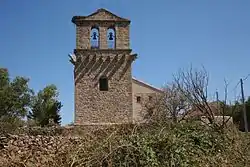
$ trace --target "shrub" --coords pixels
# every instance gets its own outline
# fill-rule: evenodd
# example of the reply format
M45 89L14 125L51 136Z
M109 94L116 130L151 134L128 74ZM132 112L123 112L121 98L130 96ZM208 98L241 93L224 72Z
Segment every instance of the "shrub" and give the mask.
M1 136L11 133L17 133L19 127L22 127L24 125L24 121L18 118L14 117L11 117L3 116L1 117L0 118L0 136Z
M76 127L77 132L81 131L78 135L77 142L71 142L66 136L66 141L70 142L70 146L64 146L63 148L56 146L59 150L52 155L52 160L47 164L41 164L41 166L47 166L51 167L62 166L80 167L84 166L91 167L97 167L101 166L106 167L132 167L136 166L155 167L197 167L201 166L216 167L247 166L250 156L249 152L250 136L239 132L233 128L220 131L216 131L211 128L196 122L185 122L187 123L169 124L156 124L132 125L111 126L96 128L98 127ZM31 164L25 166L31 166L40 163L31 161L37 158L33 156L38 154L43 157L49 156L38 153L39 148L29 151L34 153L26 157L22 157L26 162ZM20 155L15 156L7 160L10 164L14 164L13 160ZM69 136L75 135L73 130ZM54 134L49 132L42 135ZM65 140L62 136L57 138ZM42 127L43 131L49 130Z
M237 163L245 161L244 157L237 152L242 148L235 142L241 139L236 135L237 133L233 131L217 132L200 124L192 123L183 123L164 127L153 125L146 127L134 127L130 130L126 129L126 135L122 135L125 129L120 129L111 133L110 135L106 135L103 139L99 138L99 140L90 140L82 147L74 153L72 153L75 157L74 165L78 166L131 166L160 167L164 166L168 167L195 166L231 166Z

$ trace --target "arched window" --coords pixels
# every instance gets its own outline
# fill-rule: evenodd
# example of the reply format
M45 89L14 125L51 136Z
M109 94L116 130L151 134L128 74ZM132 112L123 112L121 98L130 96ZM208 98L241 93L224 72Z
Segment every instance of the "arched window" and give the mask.
M99 80L99 90L102 91L108 91L108 78L106 77L101 77Z
M99 28L95 26L91 28L90 39L91 48L99 48Z
M113 28L108 28L107 33L107 40L108 48L110 49L114 49L116 44L116 38L115 29Z

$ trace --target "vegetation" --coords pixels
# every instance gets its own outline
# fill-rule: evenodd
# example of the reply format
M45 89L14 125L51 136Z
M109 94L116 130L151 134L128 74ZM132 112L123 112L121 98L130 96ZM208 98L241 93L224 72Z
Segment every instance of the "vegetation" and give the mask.
M36 95L35 95L33 90L28 86L29 79L22 77L16 77L12 80L11 80L7 69L0 68L0 125L1 123L0 129L0 133L8 133L18 129L16 128L22 126L26 123L25 119L29 116L29 120L33 120L38 125L42 126L49 125L49 119L52 119L55 124L60 124L60 118L59 112L62 106L58 99L58 92L55 85L51 85L46 87L42 90Z
M247 152L245 152L246 144L250 142L245 138L241 139L242 136L236 131L232 130L228 130L223 133L218 132L198 123L193 122L191 123L180 123L171 125L167 124L161 125L157 124L153 124L145 126L135 126L130 129L117 129L111 133L107 133L106 136L97 140L88 140L84 146L78 148L71 154L74 155L74 160L69 160L70 164L74 166L129 166L168 167L201 166L209 166L213 167L220 166L245 166L249 161L249 157L245 156Z
M242 103L238 102L232 105L227 104L227 84L225 87L225 99L217 102L215 108L207 97L208 73L204 70L195 70L191 69L185 71L181 71L174 77L174 81L166 86L163 96L157 97L155 103L145 106L148 110L147 119L150 120L147 124L135 125L124 125L94 128L90 131L83 131L82 127L74 127L69 136L76 136L76 131L79 137L77 142L72 145L62 147L51 155L49 160L40 166L48 166L52 167L61 166L82 167L80 166L95 167L101 166L108 167L128 167L135 167L139 166L152 167L168 167L207 166L212 167L249 166L250 156L250 135L238 131L242 127ZM5 126L1 126L0 133L13 132L13 128L24 126L24 124L32 122L36 125L39 125L41 129L28 131L33 135L44 135L63 134L62 129L47 132L46 128L52 123L60 125L61 118L59 113L62 105L58 98L59 93L55 85L50 85L41 90L36 94L28 86L28 79L20 77L10 80L8 71L1 69L0 88L0 115L1 123L5 121ZM35 155L46 156L50 155L40 155L39 148L37 150L33 150L26 156L19 157L18 161L14 160L21 155L11 155L4 160L6 166L27 166L28 162L32 167L37 164ZM209 121L205 123L193 118L192 111L197 111ZM250 97L246 102L246 107L249 120L250 116ZM224 119L224 116L233 117L235 125L227 124L228 118ZM223 120L218 122L215 118L218 115L223 115ZM24 118L28 118L26 122Z
M31 89L29 89L28 84L28 79L21 77L17 77L11 81L9 77L9 72L5 69L0 69L0 125L0 134L3 133L7 133L8 131L12 131L23 124L22 120L26 115L28 111L28 107L30 106L33 93Z
M95 128L89 132L86 131L77 138L77 142L69 144L64 144L64 147L57 145L59 138L53 144L53 149L58 151L49 151L54 154L41 153L42 148L37 145L25 155L20 154L7 156L3 161L0 155L0 162L6 162L3 166L26 166L40 166L57 167L61 166L84 167L97 167L101 166L108 167L136 167L140 166L153 167L197 167L201 166L216 167L223 167L248 166L250 156L249 152L250 136L247 134L242 134L234 128L226 129L222 133L210 128L195 121L190 122L156 124L138 125L128 125L112 126L104 128ZM38 157L43 157L48 161L38 161ZM68 142L73 141L67 137L65 138ZM78 132L84 129L79 127ZM69 136L77 135L71 133ZM73 129L77 130L78 126Z
M232 109L229 111L235 111L233 112L229 112L228 115L232 116L234 123L239 130L244 131L244 127L243 110L243 104L239 102L237 102L233 105L232 105L228 107ZM246 112L248 125L248 129L250 129L250 96L245 103L246 107Z
M41 126L43 127L50 124L51 123L50 120L52 120L52 123L56 124L60 124L61 116L60 118L59 112L62 106L61 102L59 101L58 100L58 96L59 94L55 85L49 85L42 90L38 92L37 96L34 97L31 106L31 110L28 115L28 119L34 120L36 124Z

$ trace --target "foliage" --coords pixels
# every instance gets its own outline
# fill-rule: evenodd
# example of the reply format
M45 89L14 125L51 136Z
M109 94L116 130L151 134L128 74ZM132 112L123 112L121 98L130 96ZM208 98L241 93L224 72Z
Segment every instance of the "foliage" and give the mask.
M243 104L240 102L236 101L235 104L230 106L232 112L229 112L229 115L233 117L233 120L237 127L242 131L244 131L244 127L243 110ZM248 98L245 102L246 107L246 111L248 124L248 129L250 129L250 97L248 97Z
M27 115L29 119L26 124L31 125L32 120L36 125L46 126L51 123L60 124L61 116L60 118L59 112L62 106L61 102L58 99L58 94L59 94L55 85L50 85L46 87L42 90L35 96L33 90L29 88L28 83L29 79L22 77L18 76L11 80L7 69L0 68L0 116L1 124L0 133L7 133L14 132L16 128L23 126L25 123L24 119Z
M57 149L54 154L50 156L54 160L41 164L49 167L57 166L69 166L73 167L82 166L94 167L101 166L121 166L170 167L205 166L217 167L243 166L248 166L250 157L249 148L250 136L237 131L234 127L230 129L225 125L220 129L212 128L203 124L195 120L186 120L180 123L176 117L183 108L188 109L192 105L209 118L212 124L214 121L214 114L211 107L208 103L207 94L208 74L204 71L195 71L191 70L179 73L175 78L173 85L166 91L171 93L165 101L164 111L160 106L161 102L157 101L154 106L159 111L164 113L160 117L165 114L164 121L160 121L159 117L151 117L156 120L150 123L137 125L130 124L128 125L101 127L102 128L88 127L93 131L82 131L82 126L77 130L72 131L81 133L77 143L68 147ZM59 112L62 106L61 102L58 99L59 94L55 85L50 85L39 91L37 95L33 97L33 92L28 86L28 80L21 77L17 77L11 82L8 72L0 69L0 132L7 133L11 130L22 129L22 133L30 135L37 135L45 137L56 135L63 135L63 128L45 127L50 125L51 121L56 124L60 124L61 118ZM33 155L45 156L40 154L39 146L35 145L37 149L31 151L27 156L16 155L4 156L8 159L1 160L7 166L35 166L36 162L32 160L38 159ZM235 105L229 106L222 102L219 106L225 115L233 116L235 122L241 122L242 104L236 103ZM20 128L24 126L24 121L20 119L26 116L29 109L27 125L35 124L42 126L37 128L32 127ZM246 103L248 113L250 113L250 97ZM165 109L171 115L170 120L166 115Z
M71 166L88 166L92 167L103 166L129 166L162 167L207 166L233 166L237 165L244 166L247 160L243 155L243 149L240 144L241 140L237 131L228 130L223 133L217 132L212 129L195 122L189 123L180 123L169 125L153 125L135 126L122 131L119 128L114 131L98 131L98 137L91 136L84 140L79 148L71 153Z
M21 119L16 117L3 116L1 117L0 118L0 136L10 133L14 133L15 134L19 132L19 128L24 126L25 125L25 121Z
M27 114L29 105L30 105L32 96L33 94L32 90L28 87L28 79L21 77L16 77L12 82L9 77L9 73L5 70L4 69L0 69L0 117L4 116L22 118Z
M36 120L35 121L36 123L41 126L45 126L50 125L51 121L50 123L51 119L53 122L51 123L60 124L61 117L59 113L60 109L61 109L62 105L60 101L58 101L58 96L59 94L55 85L50 85L46 87L43 90L39 91L36 97L34 97L31 107L31 112L29 112L28 117L30 119Z
M30 103L31 105L31 100L33 95L33 91L28 87L28 81L30 81L26 78L21 77L17 77L12 80L10 79L8 71L5 69L0 68L0 125L0 133L7 133L15 131L16 128L22 126L23 124L23 120L22 120L26 115L29 109Z

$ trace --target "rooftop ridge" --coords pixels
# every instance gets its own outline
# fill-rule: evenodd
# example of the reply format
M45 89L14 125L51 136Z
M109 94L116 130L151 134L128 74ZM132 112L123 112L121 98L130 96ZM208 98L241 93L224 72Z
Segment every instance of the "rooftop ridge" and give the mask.
M146 82L138 79L134 77L132 77L132 81L133 80L142 84L153 89L158 91L163 92L163 90L154 86L153 85Z

